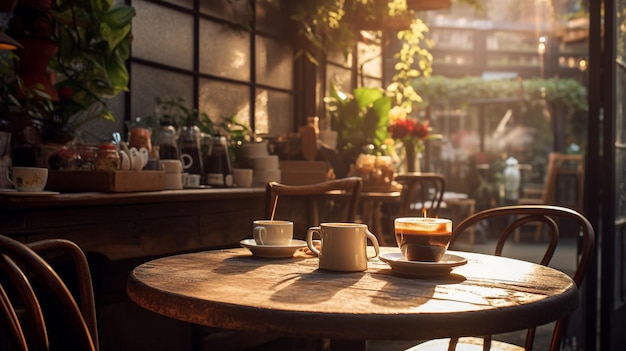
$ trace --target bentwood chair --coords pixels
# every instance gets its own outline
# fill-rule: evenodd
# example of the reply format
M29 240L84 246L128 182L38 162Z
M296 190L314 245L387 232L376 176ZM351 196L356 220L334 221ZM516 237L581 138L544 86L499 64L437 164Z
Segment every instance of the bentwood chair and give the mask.
M445 179L443 175L436 173L429 173L415 172L413 173L405 173L397 175L394 180L402 186L398 216L402 217L409 216L421 216L426 215L430 217L437 216L442 204L443 197L445 190Z
M266 218L286 219L294 221L294 237L297 233L296 224L305 225L300 230L313 226L319 225L322 221L327 222L335 221L340 222L355 222L362 186L362 179L358 177L348 177L307 185L287 185L275 182L268 183L266 187L265 200L265 210Z
M495 255L502 256L504 245L514 233L517 228L528 223L541 224L548 227L549 240L544 251L539 263L543 265L548 265L556 249L563 230L574 226L580 244L577 262L572 278L579 289L588 268L595 243L595 233L591 224L583 215L576 211L565 207L548 205L515 205L484 210L470 216L454 227L450 247L454 248L456 240L471 227L477 224L502 225L503 227L496 243ZM408 349L412 351L444 351L448 350L469 351L492 351L533 350L536 328L527 329L525 344L523 347L498 341L493 341L491 336L456 338L431 340ZM556 322L553 329L549 351L555 351L560 350L565 328L568 318L564 318Z
M584 179L583 162L583 156L576 154L575 155L552 152L549 156L544 184L540 188L534 187L523 187L521 191L521 196L516 204L523 205L541 204L550 205L556 204L561 205L566 205L562 202L557 202L557 196L559 185L566 184L564 180L574 181L577 190L573 192L576 196L567 203L567 207L573 208L579 210L582 208ZM537 225L534 237L534 241L539 241L542 229L541 225ZM515 241L520 241L520 230L518 229L515 234ZM559 176L567 176L567 179L559 179Z
M289 220L294 222L294 237L305 236L307 227L319 225L323 221L355 222L362 186L362 179L358 177L350 177L307 185L287 185L276 182L270 182L266 185L265 200L265 218ZM210 330L211 334L207 336L201 336L204 349L227 350L237 350L258 348L264 350L284 350L288 349L309 350L321 349L322 340L286 339L278 335L260 333L219 330Z
M15 350L98 350L98 340L93 287L89 267L83 251L71 241L60 239L54 239L25 244L0 234L0 349ZM65 268L62 273L54 269L51 262ZM65 276L65 282L60 276Z

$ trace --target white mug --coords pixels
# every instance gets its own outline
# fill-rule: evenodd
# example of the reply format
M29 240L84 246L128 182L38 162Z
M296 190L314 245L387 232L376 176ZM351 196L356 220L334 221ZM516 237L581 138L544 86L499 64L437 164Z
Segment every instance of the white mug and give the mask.
M253 223L253 237L258 245L289 245L293 237L293 222L282 220L255 220Z
M310 250L319 257L319 268L327 270L353 272L367 270L367 261L379 255L379 245L375 236L367 228L366 224L350 223L323 223L319 226L309 228L307 232L307 244ZM372 242L375 250L375 256L367 257L367 238ZM313 243L313 236L316 232L321 238L321 248L318 250Z

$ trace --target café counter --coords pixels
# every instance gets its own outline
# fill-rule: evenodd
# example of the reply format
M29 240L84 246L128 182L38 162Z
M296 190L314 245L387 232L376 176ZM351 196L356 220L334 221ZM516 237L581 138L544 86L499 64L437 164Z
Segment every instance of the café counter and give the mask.
M74 241L87 253L96 253L113 261L141 257L158 256L219 247L236 246L240 240L250 233L252 221L261 217L264 212L264 188L259 188L227 189L194 189L123 193L63 193L58 195L29 197L0 195L0 233L27 242L50 238L64 238Z

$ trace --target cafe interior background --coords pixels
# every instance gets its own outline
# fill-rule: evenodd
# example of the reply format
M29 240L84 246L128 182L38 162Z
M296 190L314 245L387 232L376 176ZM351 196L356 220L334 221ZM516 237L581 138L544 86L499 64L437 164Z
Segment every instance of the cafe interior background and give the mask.
M359 96L357 87L385 91L394 98L393 105L411 102L410 118L429 122L432 134L441 134L441 138L426 141L417 166L421 170L445 174L449 190L476 198L476 210L505 204L503 171L510 156L519 162L523 187L543 182L549 152L585 155L585 186L564 178L558 184L561 204L582 204L580 208L593 222L601 242L594 268L587 278L584 304L589 316L580 340L610 350L621 336L616 331L624 319L623 304L626 288L623 258L623 175L620 97L622 69L619 16L624 1L529 0L525 1L474 0L388 1L392 4L408 4L410 16L401 7L395 16L373 7L360 14L321 12L315 17L313 9L326 3L331 10L333 1L249 1L137 0L112 2L117 5L124 3L135 9L130 33L126 40L129 57L117 74L118 89L103 93L109 113L84 112L77 121L89 120L73 130L65 144L111 142L115 133L126 136L130 125L143 123L156 129L155 121L163 111L163 101L180 106L206 132L220 131L230 137L267 139L283 159L299 158L287 149L301 127L315 120L321 134L339 132L338 151L346 168L338 167L334 173L344 177L360 153L399 154L393 165L398 170L406 170L401 149L376 138L376 134L362 135L353 148L343 149L341 119L346 118L337 107L337 98ZM9 23L14 14L11 10L1 13L0 25L10 33ZM411 69L402 69L410 49L419 49ZM385 132L390 122L387 116L377 116ZM47 135L38 141L45 145L55 145ZM2 66L6 83L12 67ZM11 104L3 84L4 107ZM319 21L316 30L307 31L313 21ZM52 92L61 102L64 98L61 91ZM398 89L413 85L414 92ZM18 5L34 1L17 0ZM407 41L418 45L403 47ZM3 58L15 53L4 51Z

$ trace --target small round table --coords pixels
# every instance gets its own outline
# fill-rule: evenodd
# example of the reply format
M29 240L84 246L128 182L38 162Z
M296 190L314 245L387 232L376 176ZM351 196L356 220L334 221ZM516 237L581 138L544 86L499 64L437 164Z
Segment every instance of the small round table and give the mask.
M575 310L579 301L578 291L573 281L565 274L552 268L518 260L482 254L449 251L468 259L468 264L453 269L450 275L426 278L397 276L387 264L377 259L370 261L366 272L348 273L329 272L318 269L318 259L309 256L303 251L297 251L292 259L265 259L253 257L247 249L227 249L178 255L157 259L136 267L128 277L127 293L133 301L144 308L169 317L196 324L235 330L274 333L300 337L348 340L412 340L459 336L486 335L525 329L563 318ZM399 252L397 248L387 247L382 252Z

